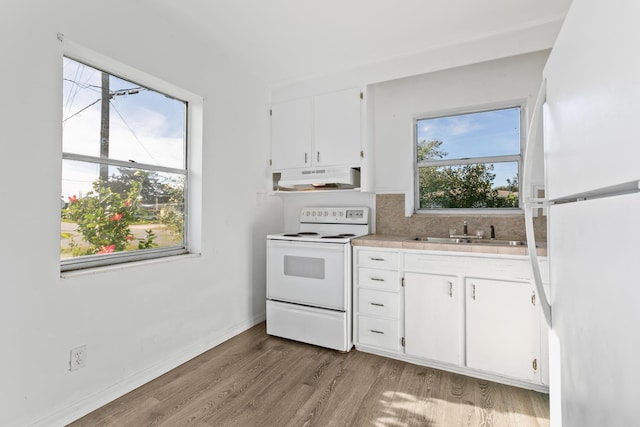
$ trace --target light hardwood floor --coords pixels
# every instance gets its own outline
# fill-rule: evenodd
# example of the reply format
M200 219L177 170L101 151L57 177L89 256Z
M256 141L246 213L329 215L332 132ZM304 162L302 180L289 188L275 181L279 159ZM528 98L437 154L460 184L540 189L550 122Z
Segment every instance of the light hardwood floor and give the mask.
M549 426L549 410L548 395L393 360L352 350L347 354L265 335L265 324L262 323L75 422L70 426L242 426L427 426L431 427L484 426Z

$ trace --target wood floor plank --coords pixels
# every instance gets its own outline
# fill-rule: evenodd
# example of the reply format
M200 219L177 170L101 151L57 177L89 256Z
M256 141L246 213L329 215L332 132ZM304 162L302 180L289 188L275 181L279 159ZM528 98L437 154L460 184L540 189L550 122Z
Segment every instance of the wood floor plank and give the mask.
M232 395L228 397L226 403L208 412L202 419L205 423L224 425L245 425L256 417L267 412L300 383L300 378L308 372L311 367L313 360L303 356L301 357L295 352L289 354L285 357L274 359L274 364L266 366L257 376L247 378L245 383ZM275 364L286 364L287 370L278 369Z
M429 427L488 426L549 427L549 408L548 395L403 362L353 350L347 354L266 335L264 322L239 335L73 423L71 427L92 426L148 426L165 427L188 426L218 427L287 426L340 426Z
M197 388L191 390L189 401L163 420L158 426L173 426L181 424L177 420L184 419L195 425L207 425L211 415L220 412L235 399L252 387L259 377L272 367L274 363L281 360L294 349L286 346L280 346L280 348L272 348L260 353L254 353L254 357L249 359L250 363L243 363L244 359L240 359L226 370L220 373L220 377L216 378L215 383L207 382L206 388L201 390Z
M371 358L352 358L353 353L343 356L340 362L333 371L333 375L325 377L325 385L318 388L323 392L316 395L313 412L308 412L298 425L316 426L333 425L354 425L359 412L358 409L368 390L376 379L378 373L371 364ZM329 375L332 370L328 370ZM313 397L310 401L314 401Z

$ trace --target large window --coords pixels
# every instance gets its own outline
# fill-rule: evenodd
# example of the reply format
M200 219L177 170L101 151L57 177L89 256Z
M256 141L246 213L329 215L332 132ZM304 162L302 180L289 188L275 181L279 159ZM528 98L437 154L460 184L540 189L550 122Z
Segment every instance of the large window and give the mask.
M519 208L519 170L521 162L521 107L514 107L487 111L420 119L416 120L415 134L416 138L416 205L419 211L425 212L446 209L510 209Z
M63 125L61 201L61 239L60 254L62 271L171 255L186 252L187 160L187 102L142 84L124 79L65 56L63 67Z

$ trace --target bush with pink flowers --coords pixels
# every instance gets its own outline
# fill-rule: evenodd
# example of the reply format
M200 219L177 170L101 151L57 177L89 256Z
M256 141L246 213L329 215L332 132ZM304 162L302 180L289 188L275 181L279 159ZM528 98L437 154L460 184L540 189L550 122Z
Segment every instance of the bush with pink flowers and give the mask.
M114 192L100 180L93 182L93 190L88 192L85 196L79 198L74 195L69 198L67 207L62 210L62 217L78 224L78 231L87 245L71 244L73 256L104 254L131 249L134 238L129 226L135 219L141 187L140 183L133 181L129 190L124 196ZM156 246L153 242L154 234L148 229L144 239L138 239L138 249L144 249Z

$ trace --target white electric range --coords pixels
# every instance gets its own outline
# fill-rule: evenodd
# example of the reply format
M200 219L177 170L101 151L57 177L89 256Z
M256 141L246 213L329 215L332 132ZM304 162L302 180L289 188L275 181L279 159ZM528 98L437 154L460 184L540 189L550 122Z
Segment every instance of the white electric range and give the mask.
M267 236L267 334L347 352L352 348L351 316L352 308L352 278L351 239L369 234L369 207L304 207L300 212L298 231Z

